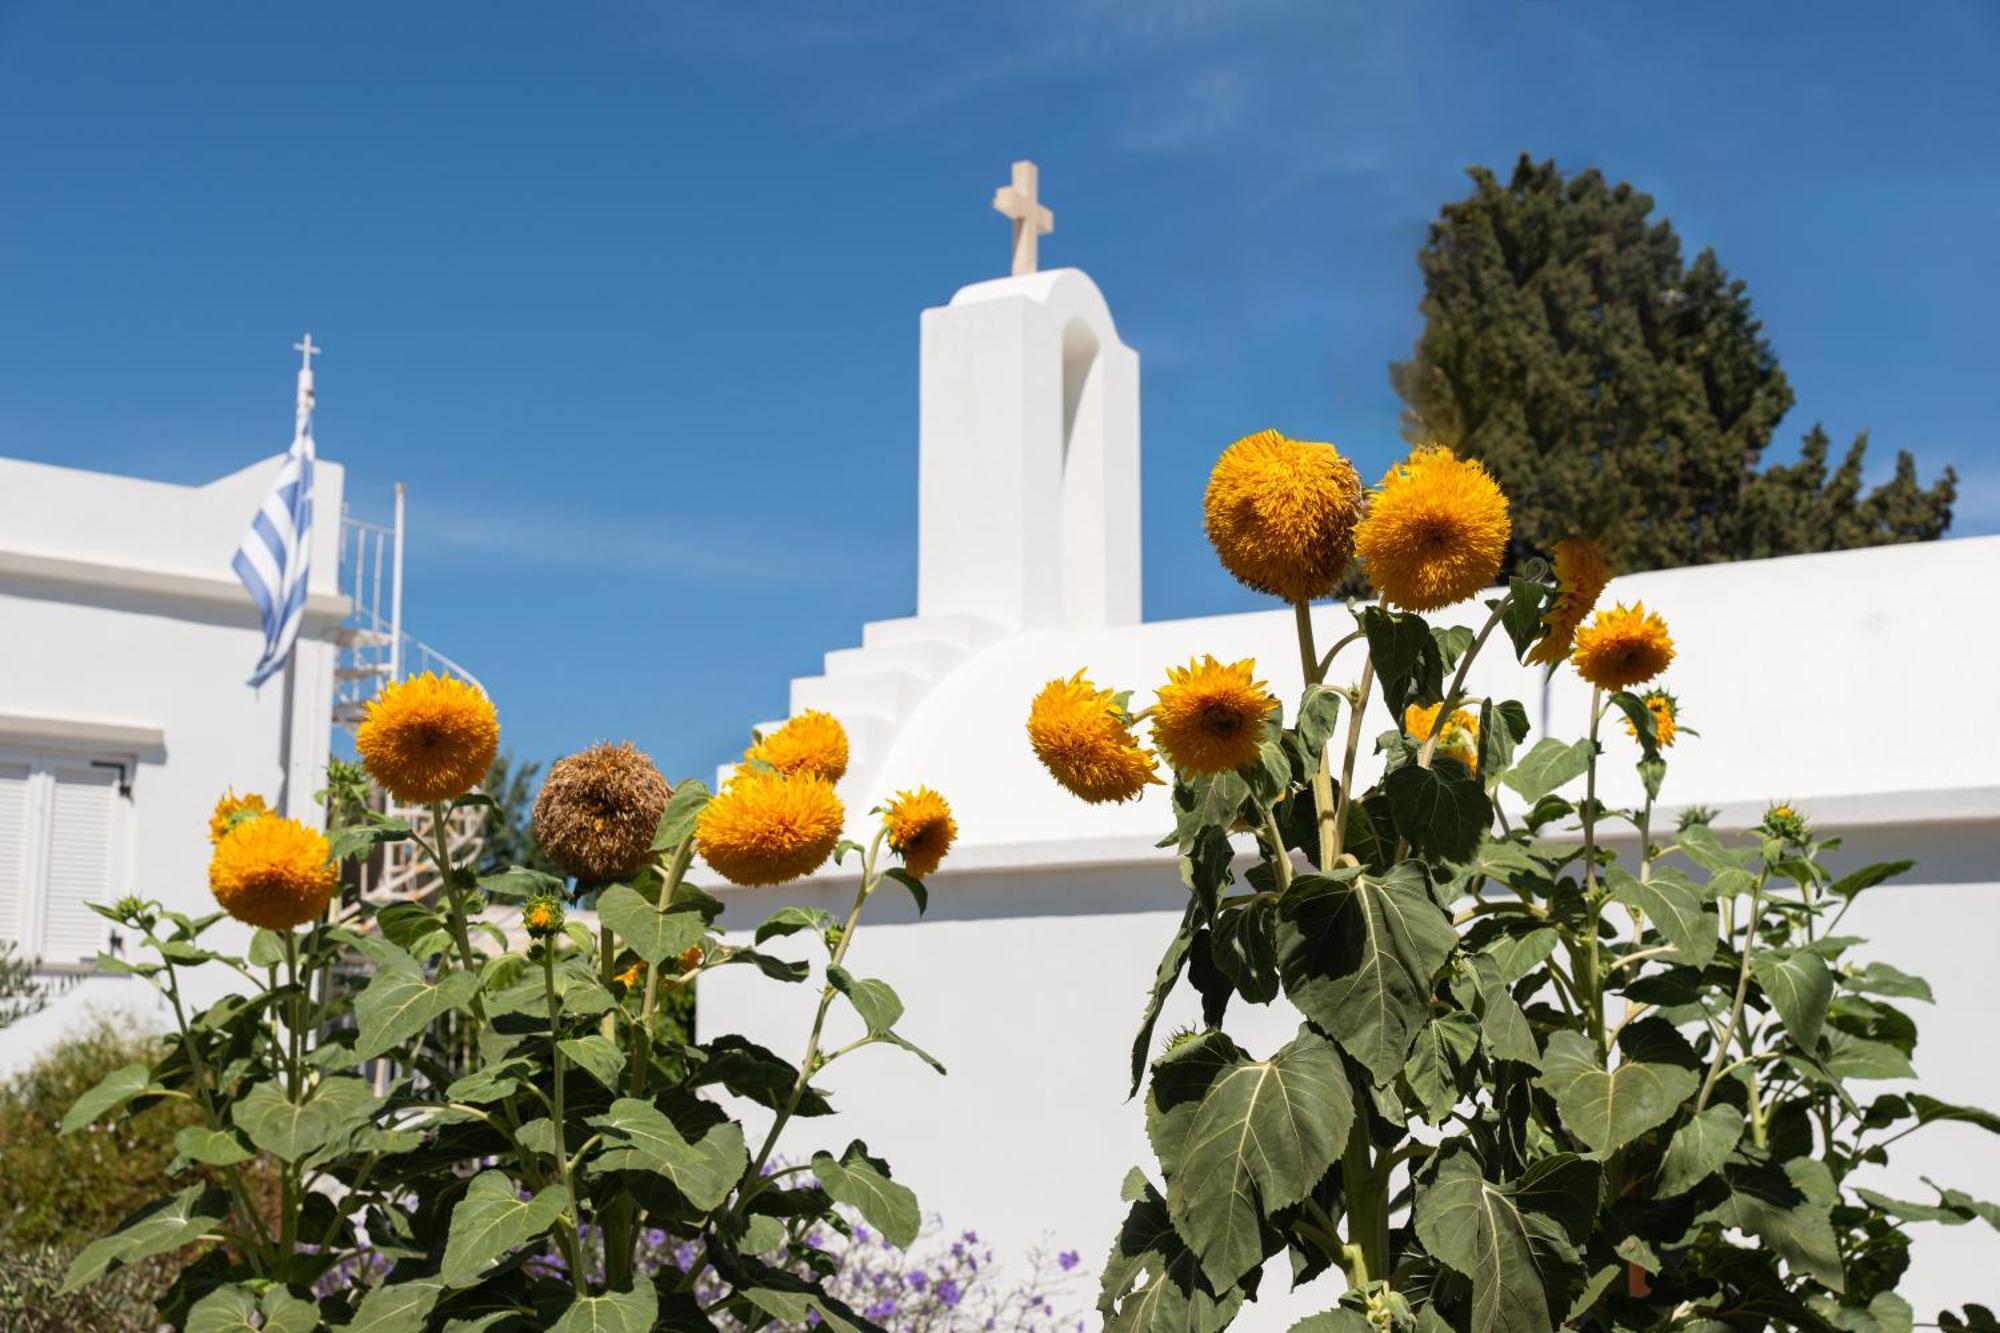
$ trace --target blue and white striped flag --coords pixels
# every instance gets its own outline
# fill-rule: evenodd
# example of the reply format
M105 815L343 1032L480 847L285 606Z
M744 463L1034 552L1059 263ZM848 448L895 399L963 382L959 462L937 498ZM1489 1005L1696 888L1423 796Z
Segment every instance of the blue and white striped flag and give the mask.
M267 495L236 552L232 566L261 614L265 640L263 653L248 683L258 686L284 666L291 653L302 619L307 593L312 522L314 450L310 412L304 418Z

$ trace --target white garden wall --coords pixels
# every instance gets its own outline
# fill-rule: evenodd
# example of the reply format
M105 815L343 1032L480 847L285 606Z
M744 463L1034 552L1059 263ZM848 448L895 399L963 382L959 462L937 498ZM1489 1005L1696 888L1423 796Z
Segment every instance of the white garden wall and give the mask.
M896 986L909 1007L902 1029L952 1069L944 1079L897 1051L871 1048L828 1072L839 1121L799 1127L800 1140L865 1137L951 1226L971 1226L1016 1256L1044 1236L1100 1262L1123 1212L1117 1187L1129 1166L1150 1163L1138 1104L1126 1101L1125 1063L1144 994L1185 899L1170 855L1151 846L1171 826L1162 789L1129 806L1089 807L1065 794L1035 763L1023 730L1030 697L1046 679L1087 666L1101 686L1150 691L1168 665L1207 651L1229 659L1250 655L1289 707L1301 687L1291 614L1273 612L1107 629L1015 634L969 655L928 689L861 790L847 790L851 834L866 840L869 807L897 788L926 781L954 801L962 843L932 882L932 909L922 922L893 884L872 907L848 964ZM1868 953L1931 979L1939 1004L1918 1008L1922 1087L1943 1098L2000 1108L2000 1069L1991 1058L2000 1002L1992 958L2000 933L2000 771L1974 729L2000 653L2000 632L1989 613L2000 578L2000 537L1658 572L1615 581L1605 601L1642 598L1668 619L1681 655L1663 680L1680 695L1689 736L1674 748L1662 806L1718 806L1720 830L1753 824L1770 798L1786 798L1850 840L1835 866L1912 856L1922 863L1905 881L1865 896L1846 924L1875 942ZM812 996L733 969L703 978L699 1016L704 1031L740 1030L793 1059L803 1046ZM1925 1318L1942 1302L1993 1297L2000 1238L1988 1229L1917 1226L1916 1264L1904 1290ZM2000 1141L1975 1129L1940 1124L1904 1140L1891 1186L1922 1198L1921 1174L1986 1198L2000 1197ZM1521 699L1561 737L1581 734L1588 692L1565 670L1543 695L1540 674L1512 666L1502 640L1472 672L1476 691ZM742 931L787 901L845 911L853 880L826 874L800 888L729 892L727 923ZM1607 800L1633 801L1632 745L1619 728L1607 736ZM1276 1044L1297 1020L1280 1004L1231 1014L1262 1045ZM1248 1328L1276 1328L1331 1299L1325 1291L1260 1304ZM1352 625L1339 606L1315 613L1323 645ZM1193 1016L1185 997L1159 1032ZM1377 703L1368 736L1391 725Z

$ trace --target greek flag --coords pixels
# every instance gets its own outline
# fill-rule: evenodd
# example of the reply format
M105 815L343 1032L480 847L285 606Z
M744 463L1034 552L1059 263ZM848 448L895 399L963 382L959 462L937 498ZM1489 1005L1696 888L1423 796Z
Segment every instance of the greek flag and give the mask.
M233 568L260 612L265 640L263 653L248 682L258 686L284 666L291 653L302 619L307 593L311 534L314 448L310 413L306 414L267 495L234 556Z

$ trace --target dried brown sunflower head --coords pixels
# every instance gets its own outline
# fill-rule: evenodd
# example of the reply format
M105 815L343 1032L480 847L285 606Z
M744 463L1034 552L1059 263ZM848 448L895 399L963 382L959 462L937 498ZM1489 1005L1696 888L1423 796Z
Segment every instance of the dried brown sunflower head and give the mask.
M537 797L533 812L534 832L548 856L565 872L585 884L607 883L637 873L651 859L653 839L672 790L650 759L629 742L602 743L561 759L551 769Z

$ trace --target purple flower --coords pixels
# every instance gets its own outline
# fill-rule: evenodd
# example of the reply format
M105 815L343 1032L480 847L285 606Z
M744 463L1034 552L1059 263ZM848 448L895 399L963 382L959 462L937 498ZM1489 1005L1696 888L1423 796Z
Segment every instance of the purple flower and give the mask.
M947 1276L937 1283L936 1290L938 1297L947 1307L956 1308L962 1299L962 1294L956 1282Z
M926 1289L927 1283L927 1275L920 1271L915 1271L908 1274L906 1280L911 1288L920 1292Z
M1066 1272L1073 1270L1080 1262L1080 1254L1074 1250L1068 1250L1062 1252L1058 1257L1058 1263L1061 1269Z
M892 1317L896 1310L896 1301L892 1298L886 1298L869 1305L864 1311L865 1316L872 1320L879 1321Z

